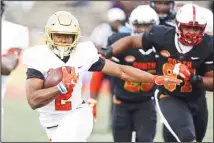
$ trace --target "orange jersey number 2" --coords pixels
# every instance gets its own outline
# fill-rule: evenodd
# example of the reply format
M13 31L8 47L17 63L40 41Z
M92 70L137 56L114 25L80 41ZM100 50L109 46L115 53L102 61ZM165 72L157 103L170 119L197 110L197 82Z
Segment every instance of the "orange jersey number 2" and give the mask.
M61 94L55 98L55 110L60 111L67 111L72 109L72 105L71 101L68 101L71 97L72 96L73 88L69 88L67 93L65 94Z

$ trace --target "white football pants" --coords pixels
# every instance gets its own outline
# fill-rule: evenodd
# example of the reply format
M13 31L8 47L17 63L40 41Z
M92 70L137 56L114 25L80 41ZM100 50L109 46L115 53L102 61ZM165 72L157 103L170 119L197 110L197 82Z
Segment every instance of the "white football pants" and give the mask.
M48 138L51 139L52 142L86 142L92 131L93 127L93 118L92 109L87 105L89 104L83 104L81 105L75 109L67 113L62 119L57 127L49 129L45 128Z

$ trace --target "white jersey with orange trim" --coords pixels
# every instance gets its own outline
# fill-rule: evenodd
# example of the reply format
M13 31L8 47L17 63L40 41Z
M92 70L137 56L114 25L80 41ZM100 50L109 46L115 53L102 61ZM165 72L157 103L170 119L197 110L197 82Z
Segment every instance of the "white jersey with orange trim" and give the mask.
M43 45L35 46L26 50L25 51L23 55L23 62L27 67L28 68L32 68L37 70L41 72L45 78L47 76L47 72L52 68L53 69L58 68L64 66L71 66L76 68L79 75L79 79L78 79L77 83L73 89L72 93L69 93L69 92L65 95L61 95L57 96L54 100L47 105L38 109L40 113L40 120L41 124L45 127L49 127L53 126L58 125L60 121L65 114L66 113L71 111L77 108L81 105L83 101L81 92L82 86L82 78L84 71L88 71L91 66L100 59L97 50L92 42L88 41L87 42L83 42L78 44L76 48L72 53L70 56L69 60L65 63L53 53L52 52L47 45Z

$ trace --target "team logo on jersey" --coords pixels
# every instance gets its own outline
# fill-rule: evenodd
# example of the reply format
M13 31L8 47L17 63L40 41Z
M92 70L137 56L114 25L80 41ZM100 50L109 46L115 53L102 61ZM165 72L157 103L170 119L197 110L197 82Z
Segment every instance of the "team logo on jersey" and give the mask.
M126 62L130 63L134 62L136 58L133 56L129 55L124 58Z
M191 57L191 60L198 60L200 58L198 57Z
M164 57L170 57L170 53L166 50L162 50L161 52L160 50L160 54Z

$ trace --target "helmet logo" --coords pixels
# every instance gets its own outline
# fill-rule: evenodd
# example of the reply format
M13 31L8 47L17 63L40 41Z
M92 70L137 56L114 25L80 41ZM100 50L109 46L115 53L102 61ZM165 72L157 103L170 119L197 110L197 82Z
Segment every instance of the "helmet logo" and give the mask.
M72 20L71 19L69 15L60 15L58 18L59 24L62 25L67 26L71 25Z

